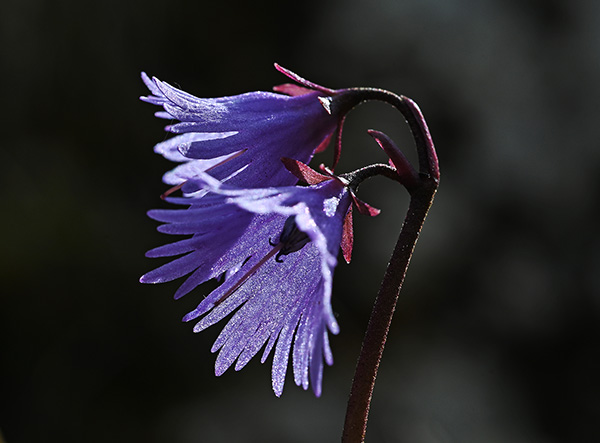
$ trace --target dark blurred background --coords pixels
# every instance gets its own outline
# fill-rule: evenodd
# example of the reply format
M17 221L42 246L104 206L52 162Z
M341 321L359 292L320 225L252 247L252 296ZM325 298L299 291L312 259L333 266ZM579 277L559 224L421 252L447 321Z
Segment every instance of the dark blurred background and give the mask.
M197 335L180 320L209 289L202 288L176 302L171 299L178 283L152 286L138 284L139 276L163 262L143 258L144 251L168 241L144 212L162 206L160 176L172 165L152 152L152 146L166 137L152 107L137 100L146 91L138 75L143 70L199 96L208 97L268 89L287 80L271 67L274 61L328 87L377 86L413 97L426 115L440 158L443 179L403 288L376 388L367 437L370 442L596 442L599 416L600 238L596 231L600 191L600 3L595 0L412 0L269 2L4 0L0 1L1 192L0 428L6 442L338 442L350 383L369 313L408 202L404 189L377 178L361 187L361 197L384 211L375 219L357 218L354 263L337 267L333 301L342 332L332 342L336 364L325 371L324 392L320 400L296 387L289 377L283 397L277 400L270 388L270 365L253 361L245 370L215 378L210 347L221 327ZM412 142L400 115L385 104L368 103L348 116L340 172L386 159L365 131L371 127L388 133L413 157ZM330 161L331 150L320 161Z

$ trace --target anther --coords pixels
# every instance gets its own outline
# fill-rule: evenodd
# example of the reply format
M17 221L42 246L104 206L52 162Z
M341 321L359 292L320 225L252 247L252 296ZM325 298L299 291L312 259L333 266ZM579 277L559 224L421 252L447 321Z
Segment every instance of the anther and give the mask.
M295 223L294 216L289 216L285 222L280 237L279 242L282 246L275 259L277 262L282 263L281 256L291 254L289 253L295 252L303 248L310 240L307 234L299 229Z
M269 244L274 247L261 259L246 272L242 276L238 281L215 302L215 306L221 303L236 291L268 261L271 257L275 256L275 260L279 263L283 263L281 256L295 252L303 248L310 240L307 234L300 230L297 226L294 220L294 216L290 216L286 220L279 238L279 243L273 243L269 237Z

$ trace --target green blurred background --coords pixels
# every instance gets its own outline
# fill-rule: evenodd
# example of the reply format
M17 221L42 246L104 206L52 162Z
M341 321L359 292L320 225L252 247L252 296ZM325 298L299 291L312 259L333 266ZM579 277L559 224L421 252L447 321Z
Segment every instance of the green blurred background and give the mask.
M361 197L384 211L375 219L357 218L354 263L336 270L333 303L342 332L331 340L336 364L325 371L323 396L319 400L288 382L282 398L276 399L270 388L270 365L253 361L245 370L215 378L210 347L221 327L197 335L180 320L209 290L204 287L176 302L171 299L178 283L152 286L138 284L139 276L163 262L143 258L144 251L167 241L144 211L165 206L158 196L166 189L159 177L172 165L152 152L152 146L166 137L152 107L137 100L146 91L139 77L141 69L202 98L268 89L287 80L271 67L274 61L328 87L376 86L409 96L422 107L438 149L442 173L441 186L419 242L397 310L375 391L367 437L370 442L596 442L599 407L600 238L596 232L600 190L600 2L593 0L410 0L269 2L2 0L0 7L0 95L1 99L0 186L2 246L0 260L0 428L7 442L338 442L351 378L372 303L406 209L407 197L402 188L377 178L361 187ZM340 173L386 159L365 131L370 128L385 131L414 157L410 136L399 114L384 104L368 103L348 116ZM330 161L331 150L318 160Z

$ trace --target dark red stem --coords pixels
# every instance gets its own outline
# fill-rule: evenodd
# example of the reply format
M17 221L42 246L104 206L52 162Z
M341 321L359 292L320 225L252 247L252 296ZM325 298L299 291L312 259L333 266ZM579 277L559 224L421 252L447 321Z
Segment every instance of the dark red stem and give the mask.
M378 370L400 290L416 243L428 211L432 203L437 187L437 181L429 178L423 180L422 186L412 192L408 212L384 277L372 311L356 368L347 409L342 442L347 443L359 443L364 441L371 399Z
M396 107L405 117L414 137L419 159L419 177L416 182L407 188L410 194L410 204L398 239L379 290L371 315L357 364L348 403L342 439L342 443L360 443L364 441L373 390L379 366L398 298L416 243L437 189L440 177L437 156L425 121L417 105L410 99L384 91L368 88L353 91L361 93L363 100L384 100ZM356 95L346 102L346 106L353 107L352 101L357 99Z

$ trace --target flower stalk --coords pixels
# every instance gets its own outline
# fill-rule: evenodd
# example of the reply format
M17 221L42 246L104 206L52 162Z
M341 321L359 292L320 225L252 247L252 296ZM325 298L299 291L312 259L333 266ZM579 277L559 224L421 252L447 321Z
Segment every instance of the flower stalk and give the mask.
M426 123L419 109L412 100L379 90L366 90L367 95L384 96L391 99L393 105L403 113L412 131L419 156L420 173L416 182L411 181L411 186L406 186L410 194L410 201L408 210L396 244L383 279L370 317L357 364L348 403L342 439L342 443L359 443L364 441L373 391L380 363L398 298L417 240L438 187L439 179L439 168L435 151Z
M218 352L214 373L219 376L232 366L241 369L263 348L262 363L273 353L272 386L276 397L282 395L288 364L292 366L294 382L305 390L311 385L315 395L320 397L324 364L334 364L328 336L340 332L331 303L333 273L340 249L349 264L353 245L352 208L371 217L381 212L356 196L360 182L379 174L403 184L411 196L409 208L372 312L352 385L343 437L343 442L363 442L373 388L399 292L421 229L436 192L440 176L437 157L427 125L417 105L411 99L377 88L330 89L312 82L276 64L276 68L296 83L274 86L274 92L258 91L218 98L199 98L143 73L142 78L151 94L140 99L161 108L155 115L171 122L164 128L174 136L155 145L155 152L180 165L163 175L163 181L172 187L161 196L168 202L187 208L152 210L147 215L161 223L160 233L192 236L147 251L147 257L177 257L140 277L142 283L162 283L187 276L174 295L177 300L208 280L217 279L222 283L205 297L183 320L197 322L194 331L198 333L232 314L210 351ZM388 136L372 129L370 134L389 157L389 164L373 164L345 174L333 173L341 154L341 136L346 114L361 103L373 100L389 103L404 115L415 141L419 162L418 172ZM332 168L321 165L322 174L307 166L315 153L322 152L335 136ZM181 190L181 198L171 195Z

